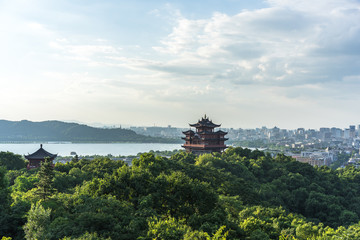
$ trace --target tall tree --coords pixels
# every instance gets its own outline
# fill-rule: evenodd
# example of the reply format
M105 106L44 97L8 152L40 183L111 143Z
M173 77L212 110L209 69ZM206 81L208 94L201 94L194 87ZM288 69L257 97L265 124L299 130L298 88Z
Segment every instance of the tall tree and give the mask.
M6 235L6 231L8 230L7 220L8 222L8 214L10 206L10 191L8 186L8 182L5 176L5 169L2 167L0 167L0 216L0 235Z
M27 222L24 227L25 234L25 238L28 240L44 240L49 239L47 231L47 229L50 223L50 219L51 209L44 209L42 205L38 202L36 205L32 205L27 217Z
M53 184L54 176L54 172L53 165L50 159L51 158L45 158L45 161L41 163L40 171L38 173L39 182L37 184L37 188L36 193L41 199L46 200L54 191Z

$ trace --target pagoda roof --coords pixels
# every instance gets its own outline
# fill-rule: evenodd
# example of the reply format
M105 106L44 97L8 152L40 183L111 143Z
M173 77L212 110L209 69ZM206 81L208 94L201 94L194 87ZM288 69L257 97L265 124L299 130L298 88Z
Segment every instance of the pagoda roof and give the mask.
M202 135L214 135L223 134L225 135L229 132L225 132L223 131L219 130L215 132L207 131L197 132L197 134Z
M195 128L202 127L207 127L212 128L219 127L222 125L215 124L210 120L209 119L206 115L205 113L205 116L200 120L198 122L194 124L188 124L192 127L197 127Z
M196 133L192 130L189 130L181 132L184 134L190 134L188 133L193 134L194 134Z
M45 157L50 157L48 158L53 159L57 157L57 154L54 154L50 153L43 149L42 144L40 144L40 148L35 152L31 154L25 155L25 158L29 160L40 160L47 158Z

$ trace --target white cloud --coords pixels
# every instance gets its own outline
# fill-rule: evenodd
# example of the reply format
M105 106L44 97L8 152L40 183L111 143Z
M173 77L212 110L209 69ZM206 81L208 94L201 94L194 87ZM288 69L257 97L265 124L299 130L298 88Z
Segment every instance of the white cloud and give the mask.
M177 24L167 38L163 40L161 45L153 48L160 53L169 55L173 60L159 63L154 66L150 64L145 67L152 70L165 72L169 74L173 73L173 77L180 75L192 76L197 79L200 73L206 82L211 79L218 81L229 81L235 84L263 84L283 86L301 85L316 82L340 81L344 75L354 74L358 72L358 62L353 61L360 53L360 21L359 6L350 1L317 1L316 3L308 1L275 1L269 1L272 7L251 11L244 11L232 16L216 12L211 19L190 20L183 17L178 18Z
M102 65L104 60L114 57L118 56L122 49L119 47L115 47L111 45L105 44L107 40L101 39L99 42L99 39L96 39L93 44L77 44L71 43L68 39L62 38L50 42L49 45L52 48L58 51L57 55L65 58L82 61L86 61L93 66Z
M292 118L299 117L300 113L315 114L325 106L353 105L360 101L358 96L360 68L360 13L358 0L320 0L316 1L302 0L267 0L268 6L261 9L243 10L236 14L215 11L210 18L185 17L171 5L155 6L153 11L147 9L144 13L163 20L164 24L159 26L160 30L154 38L149 31L138 26L131 29L131 36L139 37L134 42L121 40L126 31L122 28L117 32L114 16L98 15L94 17L81 8L71 9L70 18L64 17L68 14L50 4L39 3L40 7L33 1L26 6L32 10L18 9L23 1L10 5L6 11L0 9L0 20L7 24L0 24L0 30L7 33L0 38L1 62L5 70L0 73L1 81L7 81L6 90L2 100L15 99L16 93L20 92L24 99L38 89L46 92L39 97L32 97L32 103L41 98L56 102L54 106L66 112L64 105L71 109L73 102L77 110L99 108L105 113L105 109L111 109L113 114L127 110L130 116L131 110L149 112L164 111L163 115L174 115L174 112L195 114L201 109L209 113L214 112L223 114L228 119L244 119L238 109L244 109L251 125L260 112L274 121L285 111L292 112ZM62 16L66 20L66 24L59 20ZM91 24L98 24L94 32ZM323 116L332 116L328 106L329 112ZM16 92L19 85L24 88ZM167 35L160 35L167 29Z
M138 80L142 73L145 78L150 73L162 83L153 91L144 90L143 95L146 99L164 104L171 103L206 109L211 106L220 111L217 107L222 105L224 111L235 111L239 108L247 109L250 117L257 112L264 112L275 124L277 118L282 111L292 112L292 116L284 117L285 121L322 112L324 117L331 117L333 109L329 106L338 106L360 100L356 95L358 87L360 44L360 18L359 7L352 1L325 1L312 2L308 1L269 1L271 7L255 10L245 10L235 15L215 12L210 19L189 19L177 14L177 20L171 32L158 46L154 46L153 58L126 56L112 59L114 63L136 71ZM339 102L333 104L334 99Z

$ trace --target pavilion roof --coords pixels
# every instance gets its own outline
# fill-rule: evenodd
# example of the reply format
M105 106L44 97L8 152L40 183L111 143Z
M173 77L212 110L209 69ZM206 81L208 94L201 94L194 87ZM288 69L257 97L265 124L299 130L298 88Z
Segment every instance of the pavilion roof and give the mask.
M186 134L194 134L196 133L192 130L186 130L188 131L184 131L181 133Z
M209 119L206 115L205 113L205 116L200 120L196 123L194 124L188 124L192 127L198 128L199 127L207 127L212 128L219 127L222 125L215 124L210 120Z
M42 144L40 144L40 148L35 152L31 154L25 155L25 158L29 160L37 160L42 159L40 160L47 158L45 157L49 157L51 160L57 157L57 154L54 154L50 153L43 149Z

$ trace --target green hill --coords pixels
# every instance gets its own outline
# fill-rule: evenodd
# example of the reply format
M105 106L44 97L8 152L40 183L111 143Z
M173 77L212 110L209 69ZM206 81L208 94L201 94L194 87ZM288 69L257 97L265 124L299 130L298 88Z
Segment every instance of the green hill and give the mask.
M37 141L59 141L82 142L125 142L154 143L168 143L179 142L179 140L152 137L136 134L134 131L126 129L118 128L107 129L91 127L86 125L74 123L70 123L58 121L53 121L33 122L25 120L19 121L14 121L0 120L0 141L30 142Z

